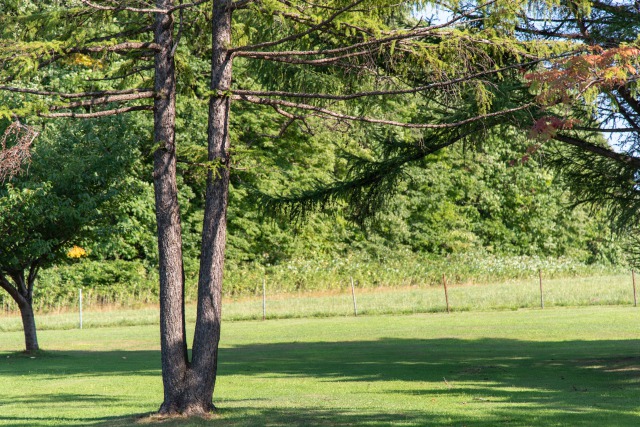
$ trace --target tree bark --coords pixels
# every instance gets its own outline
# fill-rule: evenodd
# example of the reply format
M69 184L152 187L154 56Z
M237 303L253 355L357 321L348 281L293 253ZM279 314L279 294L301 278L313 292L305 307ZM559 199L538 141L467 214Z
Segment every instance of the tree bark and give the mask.
M209 104L208 131L208 158L213 166L208 174L198 288L198 300L196 325L193 348L194 391L203 410L213 410L212 399L215 385L221 322L221 296L226 240L226 226L229 184L229 124L230 102L229 91L231 87L232 69L232 57L228 50L231 42L231 1L215 1L213 6L212 31L212 75L211 88L213 95Z
M36 353L39 349L35 319L31 300L25 300L18 303L21 315L23 326L25 342L26 353Z
M168 414L182 411L189 362L187 351L184 316L184 290L181 223L177 194L176 169L175 122L176 111L175 102L175 64L171 53L173 46L173 19L171 15L158 13L156 17L155 41L161 49L155 54L155 87L156 97L154 101L154 143L157 148L154 154L154 182L155 202L158 231L160 292L160 321L162 373L164 389L164 400L159 411ZM157 0L157 8L167 8L173 6L173 0Z
M21 313L25 343L25 351L28 353L36 353L39 349L35 319L32 304L32 295L33 285L37 275L37 269L34 265L30 271L27 284L25 283L23 271L14 271L9 274L15 284L14 286L5 276L1 271L0 274L0 288L5 289L17 304Z
M214 409L212 400L216 377L218 346L220 336L221 294L226 236L226 223L229 183L229 136L228 132L232 58L228 51L231 37L231 1L214 1L212 24L213 31L212 78L211 87L213 95L209 107L208 140L208 157L212 167L208 174L199 276L197 316L193 350L193 362L189 362L186 342L184 306L184 280L182 258L182 242L176 180L175 112L175 68L171 53L173 46L173 22L170 14L156 14L155 42L160 48L155 58L154 141L158 148L154 154L154 181L159 248L162 371L164 388L164 400L159 410L160 414L206 414ZM172 0L157 0L157 7L165 9L172 6Z

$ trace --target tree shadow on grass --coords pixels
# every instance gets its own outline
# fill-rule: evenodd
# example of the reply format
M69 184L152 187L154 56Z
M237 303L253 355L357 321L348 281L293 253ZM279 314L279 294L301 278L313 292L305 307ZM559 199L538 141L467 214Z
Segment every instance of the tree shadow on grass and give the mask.
M353 399L366 401L366 393L378 394L392 402L385 406L371 407L299 401L304 407L277 407L268 403L271 396L260 396L248 384L245 401L224 400L224 388L215 392L220 414L211 419L163 420L123 417L64 419L56 417L64 425L124 426L129 425L187 426L214 425L260 426L411 425L463 425L467 426L524 425L640 426L640 340L546 342L488 338L476 340L446 339L404 339L388 338L373 341L289 343L246 345L221 349L219 375L241 377L253 381L310 378L320 385L313 390L315 397L332 396L334 384L354 384ZM111 376L160 375L158 351L115 351L111 352L51 352L35 359L16 357L0 361L0 378L32 372L52 379L70 376ZM46 414L35 414L38 407L87 402L117 404L118 397L95 395L29 395L27 391L24 396L25 417L6 417L0 408L0 423L12 427L42 425ZM366 391L362 384L377 385L376 392ZM0 407L4 401L0 390ZM411 403L398 405L398 401Z
M488 338L475 340L445 339L422 340L387 338L375 341L249 345L224 350L225 362L220 369L220 375L259 375L266 378L291 377L316 377L318 381L332 383L357 382L394 384L382 390L392 400L404 395L408 399L420 399L423 408L412 422L399 417L397 422L408 425L462 425L469 426L523 425L640 426L640 340L626 340L546 342ZM444 401L453 406L444 416L438 407ZM260 425L249 422L245 425Z

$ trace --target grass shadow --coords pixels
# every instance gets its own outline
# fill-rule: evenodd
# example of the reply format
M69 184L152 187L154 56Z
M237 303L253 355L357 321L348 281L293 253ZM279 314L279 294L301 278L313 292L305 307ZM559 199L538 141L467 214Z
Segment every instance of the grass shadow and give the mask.
M463 425L468 426L525 425L640 426L640 340L618 340L549 342L489 338L466 340L452 338L436 339L407 339L387 338L372 341L304 342L246 345L221 349L219 375L257 381L303 378L312 379L326 396L331 396L334 384L377 385L376 391L354 391L354 401L367 393L382 395L390 404L377 407L345 405L324 406L302 400L289 407L270 407L269 396L260 396L247 386L247 401L225 399L223 388L217 391L216 398L221 413L211 419L193 419L163 420L131 417L102 417L56 418L66 425L124 426L129 425L188 426L194 425L269 426L412 425L418 426ZM160 376L160 360L158 351L44 352L34 359L16 354L0 355L0 378L25 375L27 371L51 379L60 379L72 376ZM25 406L25 417L7 416L0 411L0 424L14 427L35 426L45 423L46 414L36 413L39 407L85 403L117 404L118 397L96 394L24 394L17 400L3 399L4 393L0 390L0 404L16 403ZM413 402L413 408L400 410L396 402ZM446 402L454 409L440 408L440 402ZM252 406L250 402L264 399Z

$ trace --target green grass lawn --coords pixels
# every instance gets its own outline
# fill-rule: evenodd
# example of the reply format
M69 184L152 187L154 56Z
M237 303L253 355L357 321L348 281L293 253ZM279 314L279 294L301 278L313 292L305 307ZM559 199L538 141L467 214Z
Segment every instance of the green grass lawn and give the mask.
M530 426L640 426L640 308L595 307L433 314L318 318L225 322L215 400L220 412L211 419L159 420L147 416L157 409L162 399L157 326L148 325L71 330L45 330L39 336L44 353L32 359L14 351L23 345L20 332L0 332L0 425L19 426L157 426L333 426L337 425Z

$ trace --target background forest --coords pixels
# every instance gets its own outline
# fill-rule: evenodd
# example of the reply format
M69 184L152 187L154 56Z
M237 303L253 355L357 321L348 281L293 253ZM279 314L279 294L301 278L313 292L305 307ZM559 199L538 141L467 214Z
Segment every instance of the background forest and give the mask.
M394 188L385 190L385 208L360 225L340 203L291 222L289 215L268 215L255 201L263 194L290 191L292 181L305 188L346 173L347 158L354 155L385 159L379 143L386 135L372 135L366 144L359 143L357 133L318 128L314 129L292 128L283 143L275 144L273 134L234 133L239 152L234 155L237 170L232 174L226 295L235 296L261 293L262 279L266 275L270 291L319 290L344 287L351 276L362 286L396 286L440 283L443 273L456 284L530 277L542 268L548 276L573 276L620 269L626 264L623 239L615 236L604 213L575 204L561 175L553 169L552 160L559 155L551 146L546 152L538 151L525 134L484 135L472 146L453 146L406 166ZM42 129L28 171L1 187L0 210L23 206L24 222L46 230L43 220L64 217L72 230L80 226L84 231L63 242L51 265L40 273L39 286L34 289L34 308L49 310L76 304L77 288L83 287L89 303L132 305L157 301L157 252L149 155L150 136L143 132L145 117L131 116L101 119L101 124L86 121L49 123ZM203 190L206 168L198 160L202 135L183 134L179 165L185 246L185 273L187 280L187 299L194 300L200 242L198 228L203 216ZM234 119L252 129L263 128L262 123L274 119L250 110L235 111ZM4 310L15 309L8 295L0 294ZM197 116L198 104L180 106ZM32 244L48 246L46 234ZM109 133L95 131L109 127Z
M627 265L625 239L615 236L608 216L570 193L580 181L580 168L566 167L566 158L575 166L577 154L557 141L533 139L529 129L489 120L456 143L425 156L423 149L441 138L457 138L437 131L369 126L356 121L324 120L317 115L289 116L278 107L236 102L231 106L231 183L224 295L232 296L258 293L265 275L272 291L310 290L342 287L351 276L362 286L439 284L443 273L454 283L496 281L530 276L543 269L548 276L586 275L602 269L615 270ZM19 112L51 118L30 122L39 132L28 168L0 186L0 219L5 265L21 264L24 259L43 257L33 300L35 309L52 309L74 304L81 286L91 302L127 305L158 301L156 222L154 209L152 117L140 112L88 120L54 119L76 115L57 110L82 107L88 115L94 111L92 102L50 103L7 90L2 96L0 131L8 127ZM520 47L485 28L474 28L496 39L485 48L468 43L465 31L452 30L456 39L425 39L438 47L435 57L425 49L422 64L395 52L394 42L379 51L379 62L366 65L399 76L395 85L428 86L430 72L444 77L487 72L484 79L430 92L431 96L397 97L373 96L353 101L352 110L410 123L450 121L475 116L530 98L535 89L522 84L521 74L494 73L494 67L521 57ZM217 168L207 158L206 112L210 94L207 84L209 41L197 32L206 14L194 14L193 22L179 29L198 43L176 45L177 94L177 152L187 300L195 299L207 173ZM79 85L95 91L139 85L140 99L150 96L142 90L153 81L143 55L74 53L33 78L39 66L11 55L5 73L31 87L53 87L71 94ZM386 83L349 68L313 68L267 61L249 61L249 56L235 59L234 84L240 94L272 87L282 91L345 93L370 90ZM237 42L285 35L288 27L255 20L249 11L239 11L232 31ZM59 17L34 15L20 24L26 40L59 25L73 33ZM419 25L413 9L407 7L379 16L381 28ZM354 196L343 196L340 187L378 173L385 176ZM350 24L374 25L365 14L356 14L354 23L335 23L347 38L352 37ZM27 13L35 3L4 5L8 13ZM5 310L15 308L9 295L1 293L0 302ZM523 41L527 48L548 56L542 45ZM332 40L313 35L300 43L324 43ZM113 30L106 21L91 38ZM308 201L298 205L287 203L294 198ZM321 194L322 188L333 188L334 193ZM130 111L150 108L135 104Z

